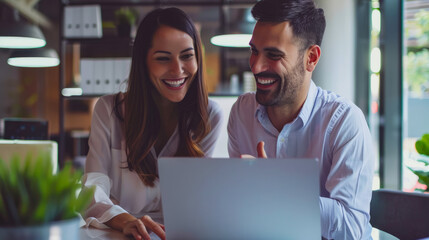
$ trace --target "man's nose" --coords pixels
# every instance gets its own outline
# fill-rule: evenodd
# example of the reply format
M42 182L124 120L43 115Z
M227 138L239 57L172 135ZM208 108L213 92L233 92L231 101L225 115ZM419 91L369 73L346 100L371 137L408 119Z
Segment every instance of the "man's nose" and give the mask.
M250 65L251 71L255 74L269 70L268 69L268 65L264 57L260 55L256 56L251 56L250 61Z

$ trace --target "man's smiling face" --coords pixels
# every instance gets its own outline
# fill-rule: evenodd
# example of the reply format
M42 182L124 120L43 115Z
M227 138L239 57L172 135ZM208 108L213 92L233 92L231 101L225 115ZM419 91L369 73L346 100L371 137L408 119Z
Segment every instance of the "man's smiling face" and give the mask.
M252 71L255 76L257 87L256 99L261 105L270 106L281 106L287 104L293 104L302 94L306 94L306 90L303 86L305 77L304 51L301 51L301 43L294 37L291 25L287 22L274 23L270 22L258 22L255 26L250 44L251 48L250 65Z

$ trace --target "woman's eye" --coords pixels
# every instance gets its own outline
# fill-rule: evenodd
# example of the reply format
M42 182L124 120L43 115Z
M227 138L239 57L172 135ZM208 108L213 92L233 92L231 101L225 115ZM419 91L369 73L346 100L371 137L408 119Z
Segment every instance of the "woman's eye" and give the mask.
M157 61L167 61L170 59L167 57L159 57L155 58Z
M195 54L184 54L186 55L182 55L181 58L185 60L191 59L194 55Z

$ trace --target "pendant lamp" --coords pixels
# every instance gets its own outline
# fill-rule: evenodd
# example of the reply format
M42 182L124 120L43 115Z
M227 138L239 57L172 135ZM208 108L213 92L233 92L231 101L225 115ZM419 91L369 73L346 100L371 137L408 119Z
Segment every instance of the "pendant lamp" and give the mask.
M46 41L44 36L40 29L36 26L31 24L20 22L0 22L0 48L19 49L38 48L42 47L46 45Z
M222 30L220 33L210 39L210 42L214 45L224 47L233 47L238 48L249 47L249 43L251 39L252 33L255 23L255 21L251 15L250 8L244 9L240 12L238 21L234 21L234 23L230 24L224 23L226 21L222 21L224 25L225 26L221 26Z
M251 39L252 34L250 34L226 33L228 34L223 34L217 35L211 38L210 41L213 45L224 47L249 47L249 43Z
M16 50L11 53L11 55L7 61L9 65L17 67L31 67L35 68L42 67L53 67L59 65L60 62L57 54L55 50L48 48L36 48L34 49Z

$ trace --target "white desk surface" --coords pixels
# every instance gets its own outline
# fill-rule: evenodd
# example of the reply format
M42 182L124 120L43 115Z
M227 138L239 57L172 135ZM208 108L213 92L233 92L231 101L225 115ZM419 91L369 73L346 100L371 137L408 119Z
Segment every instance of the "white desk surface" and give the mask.
M102 240L128 240L133 239L132 237L128 237L116 230L110 229L103 229L89 228L84 227L80 228L80 240L95 240L93 239ZM150 235L152 240L160 240L160 239L156 234L152 233Z
M133 238L129 237L128 237L116 230L110 229L103 229L89 228L84 227L80 228L80 240L95 240L93 239L102 240L128 240ZM387 233L380 231L380 236L379 238L375 237L374 240L378 239L383 240L399 240L399 239ZM149 235L155 240L159 240L161 238L157 237L153 232Z

